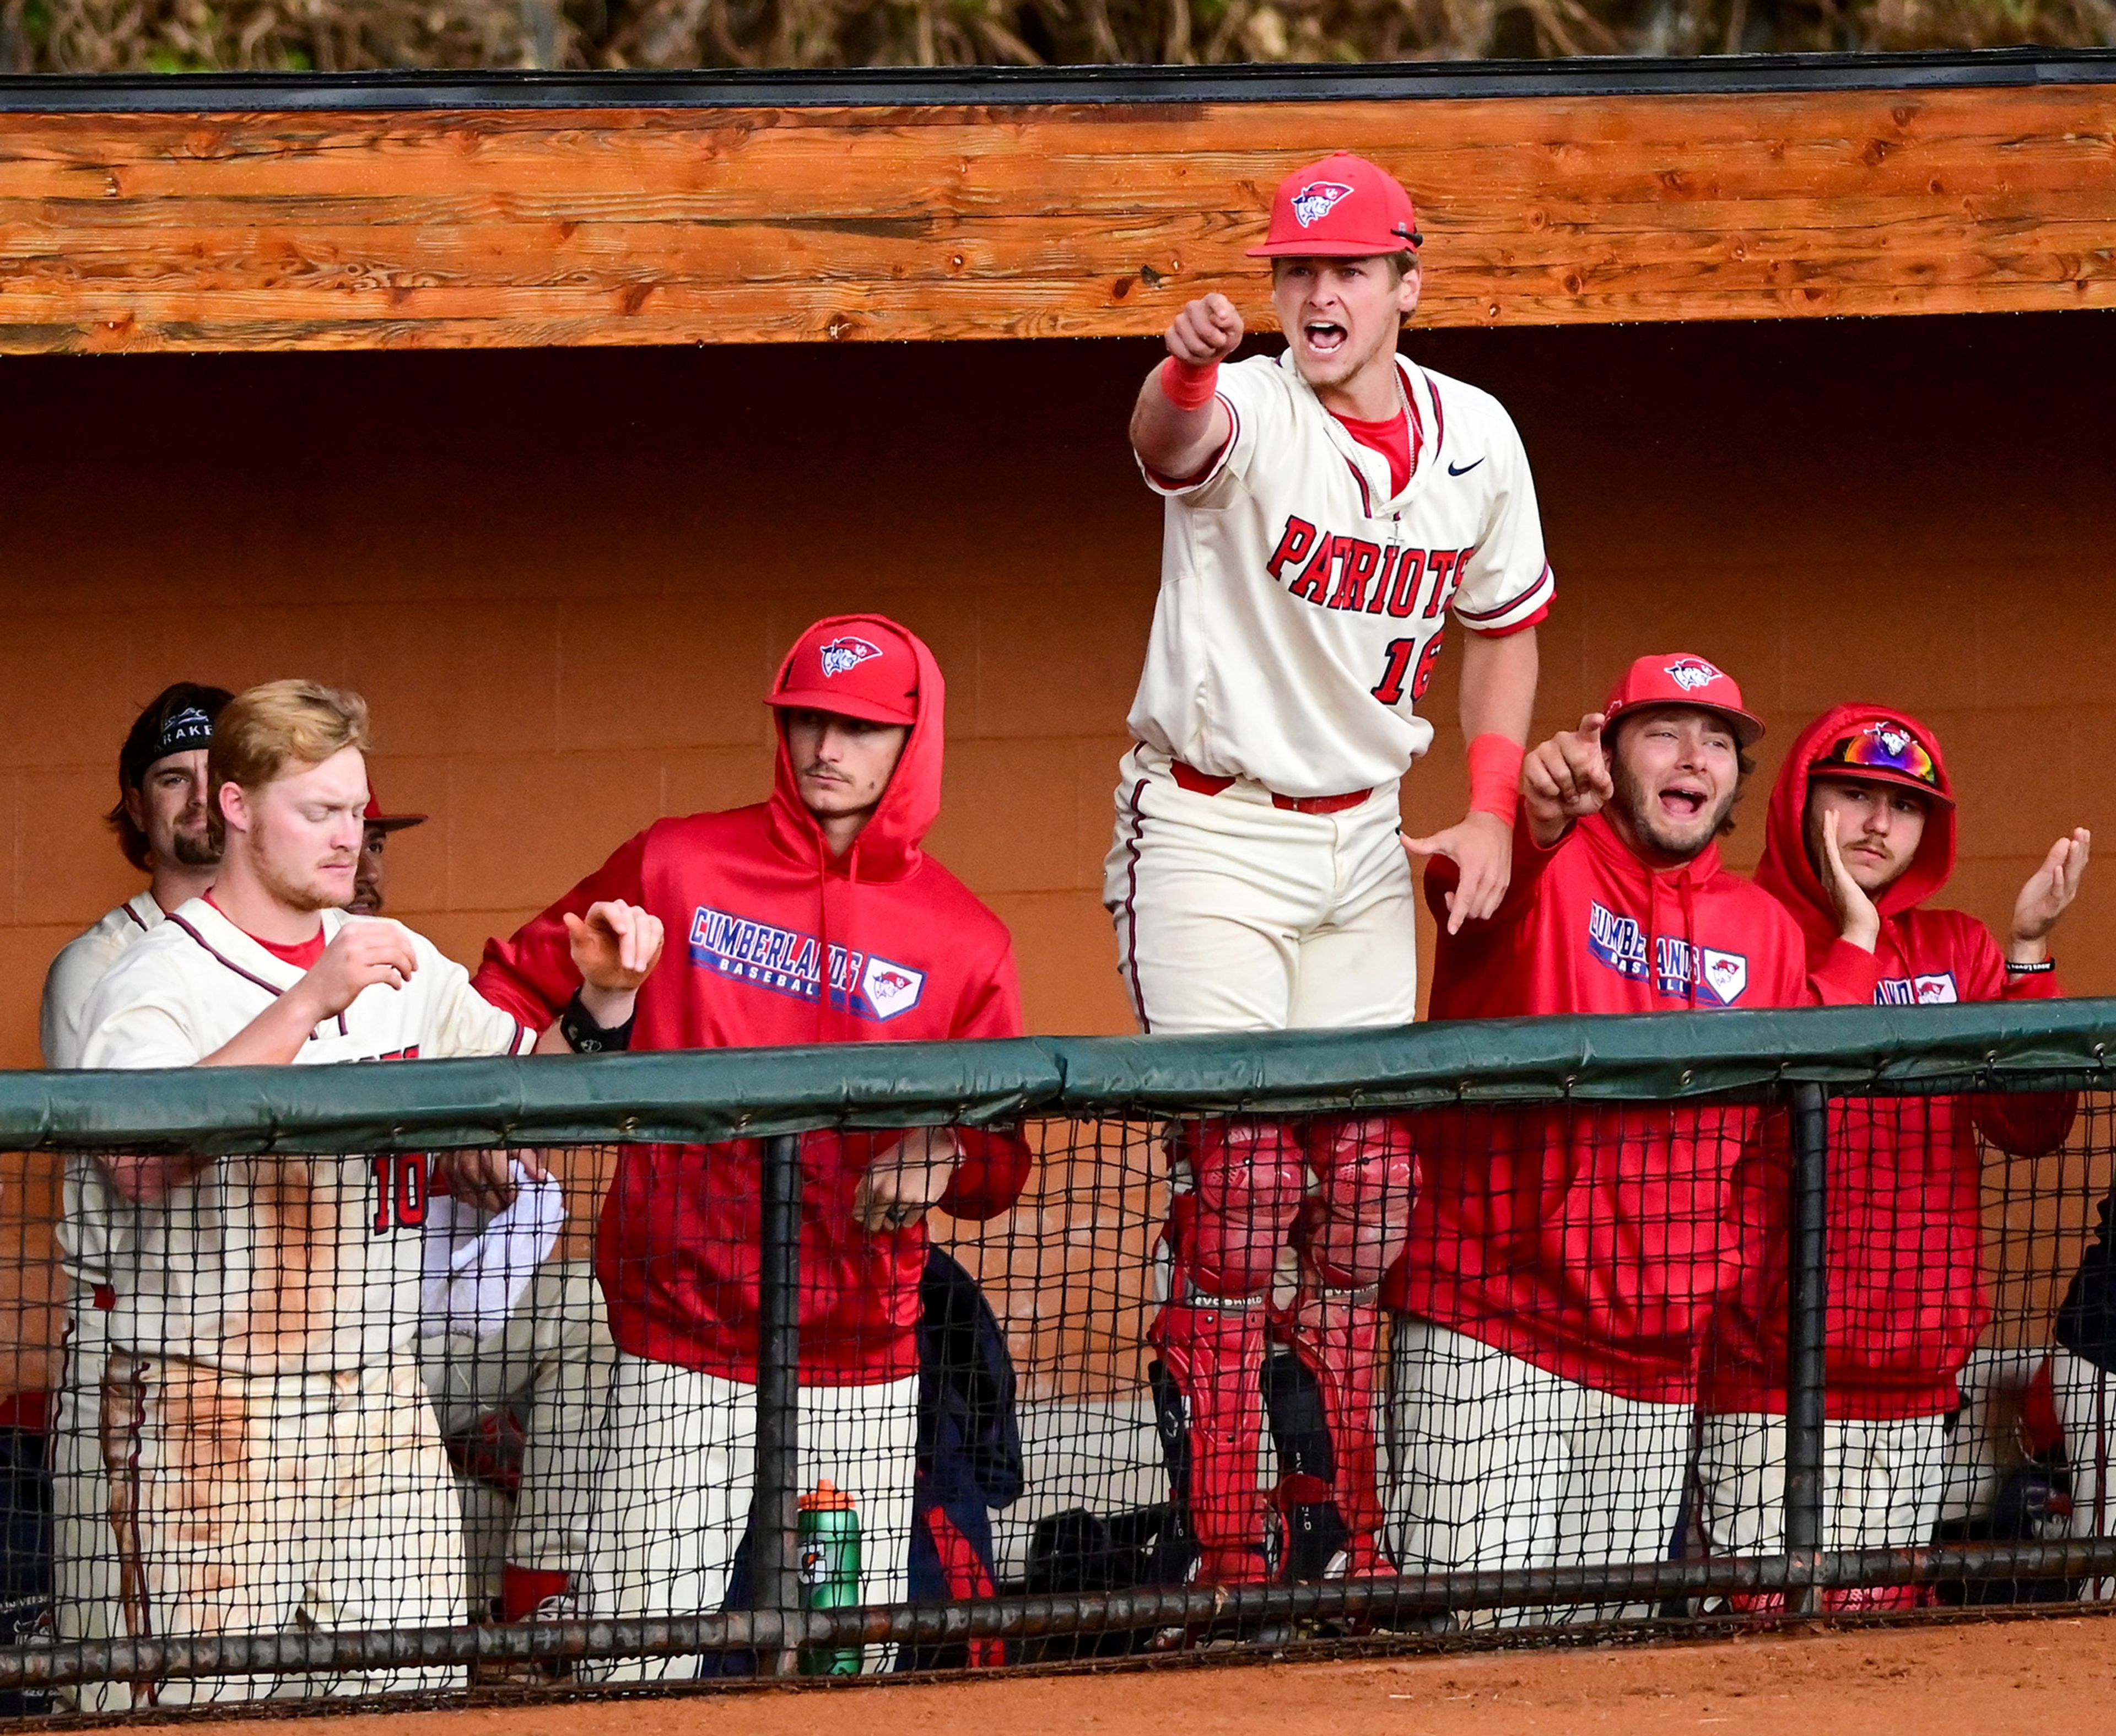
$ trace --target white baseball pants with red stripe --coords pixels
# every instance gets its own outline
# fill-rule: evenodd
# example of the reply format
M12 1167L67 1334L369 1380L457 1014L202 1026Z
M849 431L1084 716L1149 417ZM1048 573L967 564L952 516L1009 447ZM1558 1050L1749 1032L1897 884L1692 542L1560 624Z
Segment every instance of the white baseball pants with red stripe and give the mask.
M112 1628L140 1638L460 1626L465 1619L465 1572L460 1504L453 1471L416 1365L407 1362L336 1374L244 1376L204 1365L112 1350L106 1359L101 1431L124 1594ZM465 1674L458 1665L310 1674L184 1678L135 1685L134 1706L375 1693L461 1686Z
M1121 969L1141 1029L1166 1034L1396 1026L1417 1015L1415 886L1401 841L1396 787L1381 786L1359 806L1326 816L1279 809L1264 787L1244 778L1213 796L1184 789L1174 781L1168 755L1139 744L1122 761L1115 840L1105 863L1104 901L1116 923Z
M110 1488L105 1471L101 1435L102 1385L109 1350L105 1311L96 1308L86 1288L76 1286L68 1315L62 1378L53 1398L49 1448L53 1508L54 1634L61 1642L108 1639L126 1634L117 1540L110 1522ZM57 1698L67 1711L115 1713L131 1706L131 1683L89 1683L59 1689Z

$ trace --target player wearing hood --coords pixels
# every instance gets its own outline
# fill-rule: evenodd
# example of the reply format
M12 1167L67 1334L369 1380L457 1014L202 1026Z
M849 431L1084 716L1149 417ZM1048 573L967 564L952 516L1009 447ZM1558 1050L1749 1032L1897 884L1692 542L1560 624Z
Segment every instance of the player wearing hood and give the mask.
M1652 1562L1668 1557L1690 1458L1698 1348L1731 1251L1725 1221L1728 1186L1750 1117L1734 1105L1572 1105L1504 1112L1443 1111L1421 1117L1418 1142L1425 1181L1412 1209L1410 1245L1383 1290L1397 1317L1392 1338L1390 1533L1404 1573ZM1509 890L1493 915L1446 932L1451 863L1428 867L1424 896L1442 921L1430 1011L1435 1019L1769 1007L1871 997L1873 913L1848 896L1843 930L1811 977L1800 929L1773 899L1723 867L1718 848L1761 731L1732 679L1700 657L1670 653L1638 659L1603 708L1527 756ZM1513 1614L1507 1619L1606 1619L1626 1612L1622 1605Z
M2039 1156L2063 1141L2077 1106L2072 1094L1838 1099L1832 1112L1827 1238L1828 1421L1825 1423L1825 1549L1922 1546L1937 1523L1947 1426L1961 1399L1956 1382L1990 1315L1982 1264L1979 1135L2011 1156ZM1795 742L1773 790L1758 882L1795 918L1815 964L1835 944L1838 921L1820 877L1822 828L1833 820L1843 865L1879 918L1871 1000L1888 1006L2054 997L2060 993L2047 945L2052 928L2077 895L2091 839L2083 829L2058 840L2017 896L2004 949L1967 914L1926 907L1952 873L1957 850L1956 799L1937 737L1922 722L1893 707L1847 704L1819 716ZM1715 1315L1702 1379L1699 1519L1714 1554L1768 1555L1782 1550L1791 1146L1782 1115L1765 1123L1736 1185L1736 1215L1746 1264ZM1828 1607L1901 1607L1918 1600L1915 1586L1825 1591Z
M620 897L646 907L686 941L640 993L629 1044L643 1050L1019 1036L1022 1028L1010 936L999 919L920 846L940 808L945 685L932 652L913 634L879 615L830 617L802 634L770 690L779 743L771 796L753 806L657 822L512 939L488 944L480 992L539 1025L559 1016L578 980L568 961L568 928L591 902ZM605 1549L586 1600L598 1615L646 1617L711 1611L720 1605L748 1513L758 1334L761 1146L747 1140L711 1146L625 1146L600 1221L597 1266L618 1351L596 1526ZM1030 1163L1019 1139L963 1129L896 1136L821 1131L803 1136L800 1398L803 1485L828 1478L856 1501L865 1545L864 1601L904 1599L915 1466L919 1292L929 1209L981 1220L1012 1204ZM510 1567L505 1601L511 1617L576 1587ZM678 1661L628 1665L627 1674L666 1675Z

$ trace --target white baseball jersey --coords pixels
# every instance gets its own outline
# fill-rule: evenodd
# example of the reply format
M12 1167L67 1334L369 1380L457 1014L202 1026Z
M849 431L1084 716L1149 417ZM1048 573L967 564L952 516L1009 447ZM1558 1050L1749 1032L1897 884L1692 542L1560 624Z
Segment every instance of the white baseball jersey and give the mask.
M1134 737L1212 776L1245 776L1288 796L1322 796L1395 784L1431 742L1433 730L1413 709L1430 678L1450 609L1467 629L1497 634L1530 624L1553 596L1528 461L1510 417L1490 394L1396 358L1421 446L1414 472L1400 494L1392 493L1387 458L1355 440L1302 378L1289 352L1276 361L1258 357L1221 368L1217 391L1232 420L1232 436L1204 477L1182 486L1147 474L1167 501L1162 582L1144 670L1128 721Z
M52 961L44 984L40 1016L41 1045L45 1067L56 1070L78 1067L85 1011L93 992L110 965L163 922L163 914L150 891L144 890L113 909L64 946Z
M144 890L112 910L61 950L48 970L41 1006L40 1034L44 1066L53 1070L79 1066L85 1013L93 992L110 966L163 922L163 913L150 891ZM108 1286L112 1258L109 1243L112 1209L117 1203L105 1172L96 1158L77 1153L67 1156L63 1171L62 1217L54 1233L62 1267L77 1286L78 1306L92 1306L96 1290Z
M127 1251L113 1273L112 1344L256 1375L350 1370L384 1363L416 1337L426 1202L425 1158L420 1154L225 1158L157 1204L116 1204L114 1223ZM302 976L200 899L188 901L108 972L90 1002L82 1061L86 1067L150 1068L191 1066L232 1038ZM297 1064L489 1055L528 1051L536 1034L475 993L465 969L413 934L418 967L407 987L370 986L344 1012L312 1031ZM353 919L330 909L322 914L327 942Z

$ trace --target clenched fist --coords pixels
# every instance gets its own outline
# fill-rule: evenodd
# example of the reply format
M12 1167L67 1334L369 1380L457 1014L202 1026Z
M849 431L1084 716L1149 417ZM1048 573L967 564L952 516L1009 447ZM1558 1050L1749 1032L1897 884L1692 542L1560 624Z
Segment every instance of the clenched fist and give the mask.
M1164 335L1168 352L1186 364L1201 366L1223 360L1238 347L1244 333L1240 315L1226 296L1216 292L1186 304Z

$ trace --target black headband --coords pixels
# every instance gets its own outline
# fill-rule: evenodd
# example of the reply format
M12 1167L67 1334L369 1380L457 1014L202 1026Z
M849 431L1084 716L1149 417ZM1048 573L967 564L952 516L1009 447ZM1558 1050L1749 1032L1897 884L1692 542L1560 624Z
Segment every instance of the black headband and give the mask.
M121 751L119 772L122 786L129 790L140 788L149 769L159 760L176 753L210 748L218 716L232 698L224 689L185 682L164 691L136 720Z
M165 721L148 757L148 765L176 753L210 747L213 738L214 722L204 709L194 704L175 711Z

